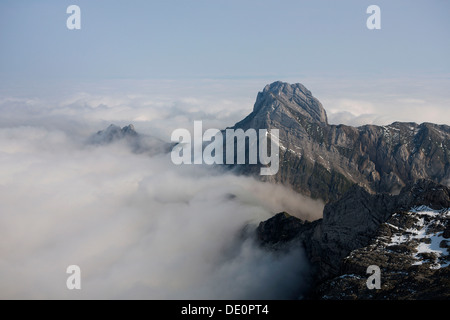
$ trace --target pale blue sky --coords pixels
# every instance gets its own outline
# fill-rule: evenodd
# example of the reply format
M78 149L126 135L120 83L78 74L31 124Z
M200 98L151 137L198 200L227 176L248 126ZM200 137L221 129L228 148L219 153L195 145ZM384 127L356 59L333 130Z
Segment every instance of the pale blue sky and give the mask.
M125 78L137 79L218 78L269 78L278 79L300 77L348 78L381 77L448 76L450 72L450 2L443 0L413 1L381 1L347 0L339 1L259 0L129 0L73 0L69 1L55 0L1 0L0 8L0 83L6 84L24 79L41 81L58 79L81 80ZM366 7L375 3L381 7L381 30L370 31L366 27ZM71 31L66 28L66 9L72 3L81 7L81 30Z

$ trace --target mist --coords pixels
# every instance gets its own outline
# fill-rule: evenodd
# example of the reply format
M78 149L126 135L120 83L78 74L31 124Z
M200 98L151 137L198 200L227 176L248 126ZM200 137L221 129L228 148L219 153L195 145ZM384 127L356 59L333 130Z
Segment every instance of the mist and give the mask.
M242 237L244 228L254 229L262 221L281 211L286 211L302 219L313 220L321 217L323 204L300 195L285 187L224 173L207 166L192 165L176 166L170 160L170 154L149 155L145 153L133 153L124 140L103 146L86 143L90 135L104 128L104 121L97 119L87 120L87 109L71 104L45 105L45 101L6 99L0 105L6 116L2 118L0 130L0 284L0 298L5 299L285 299L300 298L309 281L309 267L301 247L294 247L287 252L273 253L260 248L252 237ZM81 268L81 290L68 290L66 268L75 264ZM193 116L187 111L184 119L179 118L173 125L187 124ZM114 107L108 106L103 109L113 114ZM157 110L149 108L146 112L158 115ZM124 124L131 119L123 113Z

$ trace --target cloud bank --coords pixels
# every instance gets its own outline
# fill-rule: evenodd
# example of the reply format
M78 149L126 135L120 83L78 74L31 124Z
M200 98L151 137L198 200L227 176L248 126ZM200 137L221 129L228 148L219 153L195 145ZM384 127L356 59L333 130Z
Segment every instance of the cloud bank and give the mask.
M292 249L289 253L268 253L257 246L252 238L241 238L244 225L252 228L278 211L288 211L300 217L312 220L320 216L323 205L283 187L260 182L251 178L219 173L206 166L176 166L171 163L169 154L152 156L132 153L124 141L101 146L85 144L89 135L102 128L103 120L86 119L94 108L65 102L55 106L41 101L21 99L4 99L0 106L5 115L1 121L0 138L0 298L24 299L212 299L273 299L296 298L301 295L302 284L306 287L308 280L308 267L301 248ZM82 290L68 290L66 286L66 267L74 264L81 267ZM131 107L122 114L121 108L108 105L98 111L113 114L115 110L127 121L139 112ZM158 116L158 109L150 108L147 112ZM190 109L182 121L189 120Z
M342 124L354 126L359 126L367 124L382 125L387 125L396 121L405 122L414 122L418 123L429 122L440 124L450 124L450 95L447 89L450 84L450 78L444 76L442 77L411 76L410 78L392 78L380 79L376 78L346 79L309 79L310 86L313 93L322 103L328 114L329 124Z

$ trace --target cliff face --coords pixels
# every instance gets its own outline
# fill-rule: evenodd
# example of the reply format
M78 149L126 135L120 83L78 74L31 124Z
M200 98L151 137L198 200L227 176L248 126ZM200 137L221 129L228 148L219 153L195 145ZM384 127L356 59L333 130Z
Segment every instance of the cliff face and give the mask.
M396 122L387 126L368 125L359 127L354 127L343 125L328 125L326 111L321 104L303 85L276 82L266 86L258 95L253 111L243 120L235 124L234 129L278 129L280 140L280 168L277 175L262 177L262 179L285 184L304 194L327 201L339 199L353 184L360 184L371 192L379 192L398 193L402 187L419 179L428 179L443 184L449 183L450 175L450 127L446 125L406 123ZM236 166L235 170L242 174L259 175L259 165Z
M416 286L416 296L425 295L441 298L440 284L437 279L444 273L448 276L447 268L450 258L448 250L450 242L450 188L427 180L420 180L403 188L399 195L371 194L355 184L340 200L325 205L323 219L312 222L307 222L281 213L266 221L261 222L255 233L261 244L267 248L275 250L292 245L299 245L304 247L311 263L315 270L315 286L312 290L312 296L316 298L346 299L372 296L383 297L383 290L388 298L414 297L408 288L415 288L403 283L403 291L394 293L390 292L396 287L396 281L408 281L412 283L414 279L431 275L435 280L427 281L428 291L422 291ZM377 265L382 269L385 285L381 291L371 291L366 286L366 268L371 265ZM441 281L450 281L448 278Z

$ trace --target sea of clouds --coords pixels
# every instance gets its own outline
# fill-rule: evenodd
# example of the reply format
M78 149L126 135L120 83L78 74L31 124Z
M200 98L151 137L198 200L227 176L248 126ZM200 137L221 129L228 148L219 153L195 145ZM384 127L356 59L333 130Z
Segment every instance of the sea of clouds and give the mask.
M169 141L171 132L178 128L193 129L193 120L203 120L203 129L229 127L251 112L257 94L268 82L263 80L121 81L26 86L26 91L21 86L0 89L0 298L42 298L65 299L81 298L198 299L283 299L300 298L309 281L309 268L301 247L293 248L287 253L269 252L259 247L252 237L242 237L245 226L252 230L262 221L283 210L302 219L313 220L321 217L323 203L306 198L284 187L261 182L249 177L240 177L205 166L194 165L176 166L170 161L170 154L133 153L124 140L106 145L92 145L87 142L91 135L113 123L122 126L132 123L140 134ZM357 125L366 123L387 124L393 121L430 121L449 124L448 98L440 98L431 91L423 95L409 95L410 88L399 93L380 95L377 90L366 95L349 94L349 86L317 81L303 82L324 105L331 123ZM66 286L66 267L77 264L81 269L81 290L68 290ZM353 92L364 92L364 85L360 85ZM366 90L377 88L367 85Z
M273 253L260 248L252 237L242 237L245 226L251 231L260 222L282 210L305 219L314 220L321 216L323 204L301 196L287 188L221 172L206 166L175 166L170 159L170 154L133 153L125 140L106 145L94 145L87 143L91 135L112 123L122 125L133 123L140 134L167 139L174 128L192 126L194 120L203 120L211 127L223 128L234 123L251 109L251 104L243 107L246 97L229 100L211 93L213 84L209 84L210 95L191 96L181 90L177 94L158 96L149 86L145 94L130 93L98 88L92 92L77 92L58 95L19 97L3 95L0 100L0 238L0 298L24 299L108 299L112 298L163 299L279 299L300 297L308 282L308 267L301 247L294 248L287 253ZM81 290L68 290L66 286L66 267L77 264L81 269Z

